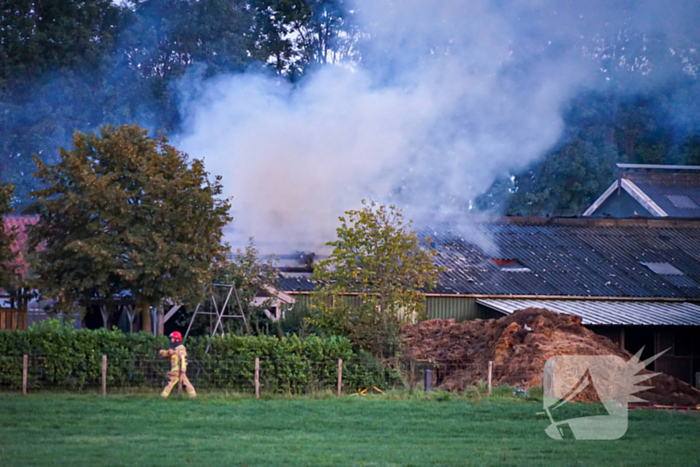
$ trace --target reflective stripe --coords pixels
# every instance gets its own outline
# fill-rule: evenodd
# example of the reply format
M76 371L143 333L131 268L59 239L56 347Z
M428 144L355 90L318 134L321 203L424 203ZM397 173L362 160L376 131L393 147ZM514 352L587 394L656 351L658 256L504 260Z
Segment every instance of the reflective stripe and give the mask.
M183 370L181 371L186 371L187 365L187 354L184 348L182 350L178 350L171 355L171 370L176 371ZM182 368L178 367L179 358L182 357Z

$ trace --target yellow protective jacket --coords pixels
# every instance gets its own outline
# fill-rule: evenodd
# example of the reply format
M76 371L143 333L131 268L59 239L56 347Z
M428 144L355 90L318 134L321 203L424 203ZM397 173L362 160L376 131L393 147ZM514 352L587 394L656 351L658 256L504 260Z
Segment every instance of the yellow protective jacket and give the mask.
M181 343L174 343L176 346L167 350L161 350L160 354L169 358L171 362L171 371L180 371L178 370L186 371L187 363L187 352L185 346ZM182 365L180 368L180 359L182 361Z

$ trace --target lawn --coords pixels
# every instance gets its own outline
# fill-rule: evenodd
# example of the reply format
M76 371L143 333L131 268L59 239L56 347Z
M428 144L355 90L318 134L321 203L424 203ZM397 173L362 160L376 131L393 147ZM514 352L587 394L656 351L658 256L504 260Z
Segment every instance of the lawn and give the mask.
M533 402L486 401L474 402L449 400L449 396L430 400L414 400L397 395L316 399L258 400L247 398L205 396L193 401L175 396L166 401L152 395L116 395L105 398L88 395L32 394L27 397L0 393L0 466L209 466L344 465L365 466L390 465L413 466L442 465L700 465L700 418L699 414L655 411L635 411L630 414L629 429L623 439L612 441L551 440L544 431L549 419L536 413L542 410L541 404ZM572 410L587 411L586 407L574 406Z

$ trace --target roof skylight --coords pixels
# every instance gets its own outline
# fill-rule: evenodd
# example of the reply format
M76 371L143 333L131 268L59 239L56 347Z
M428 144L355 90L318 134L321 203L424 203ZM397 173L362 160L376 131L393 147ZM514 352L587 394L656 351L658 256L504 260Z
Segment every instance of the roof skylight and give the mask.
M664 195L670 200L674 207L682 209L696 209L700 208L692 199L685 195Z
M641 264L645 266L655 273L661 275L684 275L684 273L670 264L666 262L641 262Z

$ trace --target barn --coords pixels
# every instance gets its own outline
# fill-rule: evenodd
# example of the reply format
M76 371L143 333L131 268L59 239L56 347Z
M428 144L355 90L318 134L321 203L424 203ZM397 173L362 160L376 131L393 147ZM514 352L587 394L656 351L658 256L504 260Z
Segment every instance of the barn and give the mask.
M590 329L611 339L633 353L644 347L644 357L669 349L655 364L655 369L689 382L700 369L700 219L657 218L605 219L504 217L474 220L457 227L448 225L420 231L421 236L432 239L432 245L437 251L436 262L447 270L440 275L438 288L426 294L426 310L429 318L450 318L458 320L499 317L530 306L547 308L556 312L578 314ZM310 268L290 268L281 272L280 289L303 303L315 286L309 280Z

